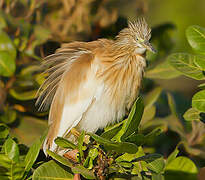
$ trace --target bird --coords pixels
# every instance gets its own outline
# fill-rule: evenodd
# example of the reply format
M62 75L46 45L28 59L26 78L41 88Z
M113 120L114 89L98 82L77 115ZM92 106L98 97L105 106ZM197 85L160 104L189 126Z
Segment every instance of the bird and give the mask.
M45 154L47 149L56 152L58 148L54 141L58 137L65 137L69 139L68 135L74 127L78 132L84 131L94 133L99 129L103 128L110 124L120 121L131 108L139 93L146 63L146 51L156 52L150 42L151 34L151 29L143 16L132 22L128 22L128 26L120 31L118 35L113 39L98 39L94 41L86 42L82 42L76 41L62 44L54 53L44 58L42 66L45 70L46 79L39 89L36 104L39 105L39 110L49 110L48 122L49 128L48 133L43 146Z

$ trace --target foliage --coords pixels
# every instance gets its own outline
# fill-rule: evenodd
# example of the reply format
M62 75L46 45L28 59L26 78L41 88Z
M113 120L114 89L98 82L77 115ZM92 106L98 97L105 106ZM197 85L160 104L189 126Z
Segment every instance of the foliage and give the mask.
M192 180L196 179L199 167L203 167L205 155L204 142L204 126L203 121L205 110L205 84L199 84L200 91L195 94L192 99L192 107L185 112L189 105L183 97L162 87L157 83L159 79L168 81L183 75L196 80L204 80L205 29L198 26L192 26L187 29L186 34L189 43L196 54L182 53L177 53L166 56L171 52L174 45L171 34L175 27L169 23L160 25L153 28L152 37L152 42L159 52L155 54L147 53L148 64L140 97L136 100L130 112L122 121L100 130L95 134L82 132L78 138L78 143L74 144L66 139L58 137L55 142L63 150L72 149L77 151L76 162L50 151L46 152L53 160L46 158L40 150L46 135L46 124L47 112L38 112L34 104L36 91L45 79L39 67L42 58L52 53L59 47L61 43L73 40L93 40L100 37L113 38L121 29L127 25L127 9L132 13L129 6L123 1L110 0L106 1L88 0L78 1L66 0L56 1L20 0L6 1L2 0L0 6L0 109L0 179L72 179L77 172L86 179L104 178L113 179L148 179L159 180L180 179L184 178ZM142 0L131 0L130 5L141 14L146 12L146 3Z

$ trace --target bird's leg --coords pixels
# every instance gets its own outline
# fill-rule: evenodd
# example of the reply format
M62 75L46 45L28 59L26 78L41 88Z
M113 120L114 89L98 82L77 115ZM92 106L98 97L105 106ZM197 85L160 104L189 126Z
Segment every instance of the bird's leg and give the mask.
M72 149L74 150L70 150L66 152L63 156L70 160L71 160L76 163L77 163L77 155L79 151L76 149ZM72 128L70 132L67 136L68 137L69 137L74 140L75 139L77 139L71 136L74 136L78 138L80 135L80 134L77 130L76 128Z
M77 130L76 128L72 128L71 130L71 134L72 134L77 137L81 136L80 135L80 134Z

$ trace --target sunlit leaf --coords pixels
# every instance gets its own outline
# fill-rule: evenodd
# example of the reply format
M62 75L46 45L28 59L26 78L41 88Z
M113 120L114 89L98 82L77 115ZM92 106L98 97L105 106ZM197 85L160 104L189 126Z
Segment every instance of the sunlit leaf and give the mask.
M98 148L94 148L90 150L88 156L94 160L98 155L99 153L97 149Z
M174 100L174 97L170 94L172 93L167 93L169 108L170 106L171 113L177 117L178 117L176 108L176 104Z
M181 74L181 73L177 71L171 66L167 60L164 62L163 62L152 69L146 71L145 76L146 77L152 79L171 79L179 77Z
M194 59L194 62L196 65L197 66L204 71L205 69L205 58L198 58Z
M78 143L77 147L81 158L82 159L84 155L83 150L83 144L85 136L85 130L84 132L83 130L78 138Z
M203 83L197 86L201 89L205 89L205 83Z
M139 150L134 154L125 153L117 158L115 161L118 163L121 162L130 162L135 159L141 157L145 155L142 147L141 146L137 149ZM134 166L131 173L134 174L138 174L142 171L148 171L147 167L146 169L147 163L144 161L139 161L141 162L136 162L132 163Z
M174 68L182 73L187 76L193 78L197 80L201 80L205 79L205 77L202 71L204 70L202 69L195 64L194 61L196 61L196 59L200 59L203 60L204 58L197 56L185 53L177 53L169 56L168 59L171 64Z
M125 152L129 153L133 154L131 153L136 153L138 149L138 148L135 144L131 143L123 142L114 142L107 139L101 137L95 134L89 133L88 133L95 141L104 146L108 150L112 150L119 153L125 153Z
M4 154L0 154L0 170L1 168L0 173L0 178L3 180L21 180L23 179L24 169L23 164L21 163L16 163L10 159L7 155Z
M125 139L127 141L125 142L130 142L136 144L138 146L139 146L143 145L146 141L145 140L145 136L142 134L132 133L134 134L132 134Z
M144 140L145 142L143 143L150 143L148 142L152 141L163 132L163 128L159 127L158 127L154 129L149 133L145 136Z
M8 138L5 142L4 147L5 153L9 158L11 160L14 162L18 162L19 160L19 150L18 146L14 140L10 138Z
M20 118L18 123L19 123L18 127L15 127L11 129L11 135L12 135L18 138L19 142L24 144L28 146L32 146L33 142L35 142L37 138L40 138L47 128L47 122L42 120L42 119L35 118L30 116L22 116L24 117Z
M10 38L9 37L4 31L0 30L0 52L8 52L10 54L10 58L13 60L15 60L16 54L16 50Z
M4 124L0 123L0 140L2 138L3 139L7 137L9 133L9 128Z
M51 33L49 29L47 29L40 25L35 25L34 28L34 34L37 40L38 39L40 44L41 43L42 43L49 39L51 37Z
M89 170L84 167L80 165L76 166L72 168L73 173L80 174L85 178L88 179L96 179L96 178L91 170Z
M0 14L0 29L2 29L6 27L7 25L6 21L2 14Z
M159 173L163 171L165 166L165 163L163 158L160 158L156 159L148 163L147 164L147 168L152 171L156 173Z
M152 90L152 91L147 94L144 100L145 108L147 108L151 106L156 102L160 95L162 91L162 88L160 87L156 87L156 88Z
M5 123L8 124L13 123L16 119L17 118L17 114L15 110L11 109L5 109L5 113L1 116L0 115L0 120Z
M37 140L36 141L29 149L29 150L26 156L24 161L25 165L25 171L29 171L33 165L37 158L41 147L46 137L47 133L47 130L42 137Z
M64 165L69 167L73 167L73 164L67 159L49 150L47 150L47 154L57 161Z
M103 129L105 130L100 136L107 139L112 139L117 133L118 132L121 130L123 123L123 121L121 121L121 122L109 127Z
M7 51L0 51L0 75L8 77L13 75L14 71L15 73L15 67L16 69L14 58L12 58L11 54ZM1 43L0 45L1 47Z
M175 159L176 159L177 156L179 152L178 148L175 148L175 149L169 156L166 163L166 166L170 163Z
M185 112L183 116L185 120L190 121L199 121L200 119L200 111L197 110L193 108L188 109L186 112Z
M162 158L162 155L155 153L151 154L150 154L139 157L132 160L132 162L147 161L145 162L149 163L157 159Z
M7 34L4 31L0 30L0 75L5 76L12 76L15 71L16 65L15 67L16 50L11 40Z
M9 91L10 95L14 97L15 99L24 101L29 100L31 100L35 98L36 96L37 90L33 90L24 92L19 92L14 89L10 89Z
M55 142L59 147L69 149L67 148L71 149L69 148L73 149L77 149L77 146L68 140L64 138L60 137L57 137L55 140Z
M66 180L72 180L74 175L69 172L70 170L64 166L62 166L58 164L52 160L43 164L34 171L32 178L34 180L43 180L47 179L52 180L57 180L61 179Z
M141 125L151 120L155 117L156 111L156 106L152 105L153 106L145 107L141 122Z
M183 179L190 180L196 180L197 178L197 173L198 171L196 166L189 158L180 156L182 157L178 157L169 163L165 168L165 179L171 180L172 179L179 180Z
M201 26L194 25L189 27L188 27L186 31L186 36L188 40L189 43L195 51L201 54L204 54L205 56L205 28L199 27Z
M113 140L117 140L119 143L121 140L124 141L124 139L133 133L138 131L138 127L140 123L143 113L144 107L141 96L140 98L139 96L138 98L133 105L128 117L123 123L123 125L121 129L113 138Z
M205 112L205 90L202 90L198 92L193 96L192 101L192 107L199 111Z

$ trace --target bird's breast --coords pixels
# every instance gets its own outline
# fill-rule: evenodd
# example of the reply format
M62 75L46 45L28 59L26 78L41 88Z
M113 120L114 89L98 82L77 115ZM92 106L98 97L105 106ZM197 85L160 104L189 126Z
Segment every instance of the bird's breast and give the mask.
M146 65L144 57L140 56L133 56L129 58L131 59L126 59L126 61L121 60L121 64L120 62L116 62L107 66L105 66L100 76L104 84L105 89L104 90L105 96L108 98L111 105L116 107L116 109L128 108L129 109L133 103L137 96L139 91L144 71L144 68Z

